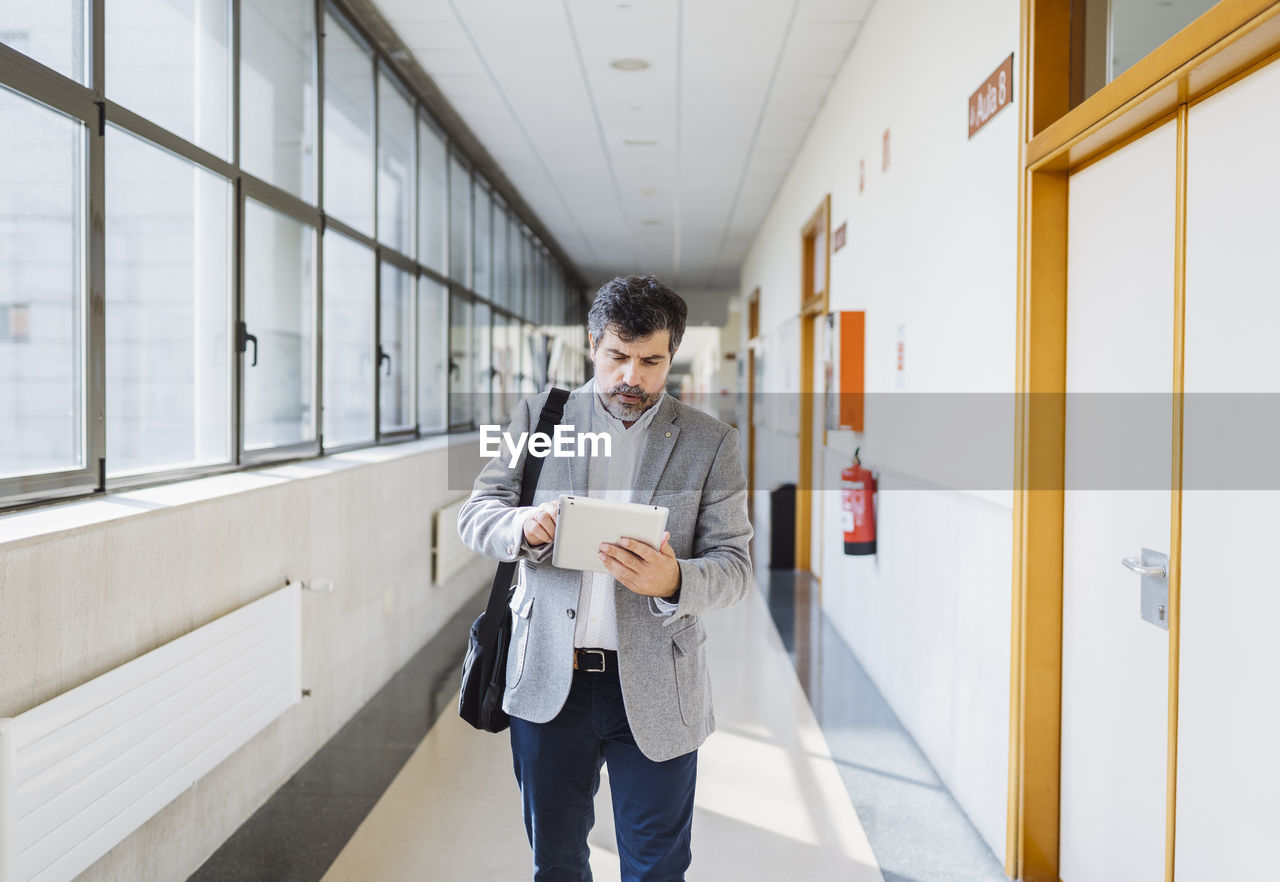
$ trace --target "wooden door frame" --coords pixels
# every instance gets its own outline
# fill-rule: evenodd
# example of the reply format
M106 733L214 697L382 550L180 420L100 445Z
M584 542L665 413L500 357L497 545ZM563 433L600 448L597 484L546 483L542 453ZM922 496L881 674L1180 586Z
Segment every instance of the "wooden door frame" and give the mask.
M812 452L814 441L813 429L815 332L816 325L828 311L830 282L831 237L830 231L830 196L828 192L801 229L801 280L799 310L801 337L799 407L800 420L799 463L796 496L795 569L811 570L812 511L814 466ZM813 262L816 241L822 233L824 256L821 279L814 279Z
M1010 710L1010 746L1006 874L1030 882L1058 882L1060 857L1063 504L1065 433L1067 211L1069 173L1165 122L1178 121L1178 156L1174 310L1174 403L1169 595L1169 703L1165 878L1173 882L1176 809L1181 520L1182 436L1187 108L1280 56L1280 3L1275 0L1223 0L1098 92L1071 108L1072 35L1069 0L1022 0L1019 73L1024 98L1019 105L1019 136L1017 349Z

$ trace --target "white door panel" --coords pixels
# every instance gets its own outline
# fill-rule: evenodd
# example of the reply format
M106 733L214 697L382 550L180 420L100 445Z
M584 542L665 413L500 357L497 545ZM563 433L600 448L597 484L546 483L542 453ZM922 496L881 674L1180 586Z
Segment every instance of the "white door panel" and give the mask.
M1216 475L1248 480L1252 464L1274 457L1280 426L1270 421L1241 438L1229 419L1252 404L1221 395L1225 392L1280 393L1280 264L1277 260L1276 210L1280 202L1280 169L1276 162L1280 133L1280 66L1274 63L1191 109L1188 167L1188 235L1185 382L1188 398L1185 430L1179 696L1178 778L1175 865L1177 882L1275 878L1274 840L1280 825L1280 727L1280 642L1274 631L1280 619L1280 586L1265 557L1280 535L1280 491L1260 489L1234 492L1214 487ZM1231 455L1228 446L1242 440L1245 455ZM1197 417L1216 410L1218 418Z
M1170 535L1171 419L1176 157L1176 128L1172 122L1073 175L1070 180L1068 273L1066 479L1064 522L1061 831L1060 873L1065 882L1164 882L1168 661L1168 632L1140 619L1139 577L1122 568L1121 560L1145 547L1167 554Z

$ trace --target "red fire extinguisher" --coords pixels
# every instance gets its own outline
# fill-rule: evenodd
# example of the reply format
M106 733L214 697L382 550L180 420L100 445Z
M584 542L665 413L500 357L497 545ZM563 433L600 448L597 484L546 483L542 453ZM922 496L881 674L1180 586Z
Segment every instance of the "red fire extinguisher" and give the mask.
M872 472L862 466L859 456L860 448L856 448L853 465L842 470L842 515L844 554L849 555L870 555L876 553L876 535L874 515L874 498L876 491L876 482Z

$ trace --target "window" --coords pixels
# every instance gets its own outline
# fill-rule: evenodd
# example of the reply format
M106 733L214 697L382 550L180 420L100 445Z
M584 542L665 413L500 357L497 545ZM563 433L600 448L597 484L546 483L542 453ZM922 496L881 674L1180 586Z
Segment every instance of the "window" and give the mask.
M447 428L445 407L448 388L448 369L450 334L447 287L423 275L418 282L418 348L417 352L418 372L418 424L421 432L441 431Z
M24 0L0 0L0 42L81 83L87 83L88 33L87 3L83 0L71 0L59 3Z
M512 409L518 400L518 341L515 336L520 328L519 322L496 313L493 318L492 345L493 380L492 385L492 415L494 423L506 424L510 421Z
M84 467L86 461L84 407L84 272L85 130L83 125L0 87L0 183L0 314L8 331L0 336L0 409L6 428L0 434L0 478Z
M506 209L495 195L493 210L493 231L494 235L493 252L493 277L492 288L494 302L505 307L510 307L510 290L509 269L510 263L508 253L509 230Z
M105 82L107 95L115 101L218 156L228 158L230 151L230 0L204 0L198 3L174 3L169 0L111 0L105 3Z
M418 423L421 433L447 429L446 406L449 379L450 329L448 318L449 300L446 287L423 275L418 282L418 345L416 354L418 367L417 397L418 401Z
M475 394L474 417L477 422L487 424L492 423L491 410L492 386L491 321L491 306L482 302L475 302L474 309L472 351L472 361L475 371L474 388Z
M492 202L488 188L477 175L473 184L473 202L474 212L473 235L473 291L487 298L492 295L491 250L491 206Z
M412 350L411 337L413 330L413 276L384 261L381 272L380 313L379 390L381 432L390 432L413 428Z
M451 426L463 426L471 424L474 419L474 372L471 357L473 350L471 301L465 294L454 292L450 295L449 378L449 421Z
M1073 42L1083 46L1082 70L1072 77L1072 104L1076 104L1122 74L1215 4L1218 0L1179 0L1175 2L1153 2L1149 0L1085 0L1071 4Z
M326 448L373 442L374 438L373 378L374 366L374 308L375 256L372 250L330 228L324 234L323 282L324 302L323 440Z
M509 231L508 252L508 260L511 260L511 293L508 300L512 312L523 317L525 313L525 239L520 228L520 222L513 213L506 227Z
M421 263L439 272L445 272L449 209L448 192L448 159L445 141L421 118L418 123L419 203L418 242L418 258Z
M414 209L414 141L415 127L413 106L388 76L379 74L378 210L378 240L407 255L412 254Z
M244 250L244 320L247 334L246 351L242 353L243 378L244 446L247 451L314 441L313 378L314 348L313 319L315 230L252 200L246 200Z
M325 14L324 210L357 231L372 237L374 232L374 98L373 59L370 51L353 37L340 22Z
M314 3L309 0L241 0L240 126L241 163L246 171L305 200L315 203L316 92Z
M451 157L449 180L450 208L449 215L449 277L469 288L471 284L471 184L469 172L456 157Z
M231 292L231 182L113 127L106 135L106 359L107 469L110 476L226 462L231 460L230 296Z

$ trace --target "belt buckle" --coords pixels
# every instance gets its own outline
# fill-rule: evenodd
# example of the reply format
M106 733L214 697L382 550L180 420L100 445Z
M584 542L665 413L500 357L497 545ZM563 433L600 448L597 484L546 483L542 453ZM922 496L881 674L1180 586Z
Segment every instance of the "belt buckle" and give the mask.
M605 651L598 649L580 649L575 650L574 661L574 669L583 671L589 673L600 673L606 671L606 660ZM600 668L579 668L579 654L585 654L592 653L599 657Z

